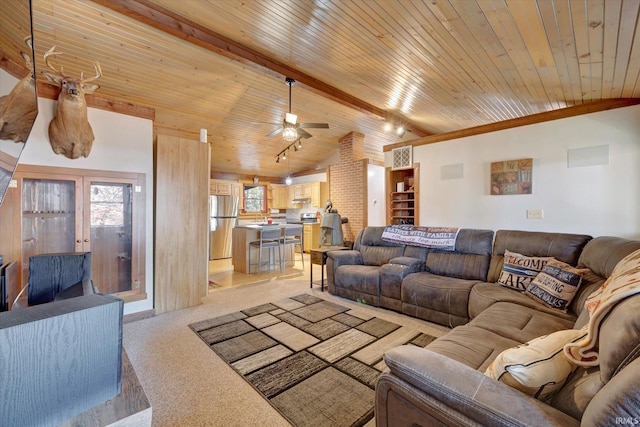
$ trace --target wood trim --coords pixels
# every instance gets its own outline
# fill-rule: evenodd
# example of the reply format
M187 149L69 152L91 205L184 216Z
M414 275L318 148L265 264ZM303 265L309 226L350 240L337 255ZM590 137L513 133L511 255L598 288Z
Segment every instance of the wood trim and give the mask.
M135 313L128 314L123 316L123 323L129 323L150 318L155 317L155 310L151 309Z
M153 108L138 106L131 103L109 99L98 95L88 94L84 96L88 107L90 107L103 110L127 115L151 120L155 120L155 109ZM59 93L59 88L43 82L37 81L37 91L38 97L55 100L57 100Z
M341 104L359 111L372 114L385 119L405 124L406 128L420 137L433 134L404 118L379 108L290 66L267 56L258 51L237 42L150 2L143 0L92 0L96 3L143 23L187 41L222 56L265 71L272 75L283 79L287 77L295 79L297 83L305 86L312 91Z
M607 110L626 107L640 104L640 99L636 98L620 98L592 102L547 112L539 113L505 121L483 125L475 127L425 137L404 142L387 145L383 147L383 152L388 152L395 148L406 146L419 146L487 133L534 124L577 116Z

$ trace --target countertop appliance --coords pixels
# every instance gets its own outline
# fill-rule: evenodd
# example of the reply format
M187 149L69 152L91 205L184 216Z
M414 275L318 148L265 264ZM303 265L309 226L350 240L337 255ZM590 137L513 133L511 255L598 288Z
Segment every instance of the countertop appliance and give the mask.
M237 225L238 209L238 197L226 195L210 195L210 237L209 241L210 249L210 260L227 258L231 258L232 236L232 229Z

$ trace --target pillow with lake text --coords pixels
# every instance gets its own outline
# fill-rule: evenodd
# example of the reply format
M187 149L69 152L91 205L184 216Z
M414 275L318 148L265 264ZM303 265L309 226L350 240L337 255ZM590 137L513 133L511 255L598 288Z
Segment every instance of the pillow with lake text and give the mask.
M568 306L574 297L581 283L582 275L589 269L581 269L575 268L559 260L552 259L545 266L539 274L534 278L526 289L525 294L531 298L551 308L566 311Z
M515 289L521 291L525 291L530 283L553 257L530 257L517 253L505 250L503 266L497 283L503 286Z

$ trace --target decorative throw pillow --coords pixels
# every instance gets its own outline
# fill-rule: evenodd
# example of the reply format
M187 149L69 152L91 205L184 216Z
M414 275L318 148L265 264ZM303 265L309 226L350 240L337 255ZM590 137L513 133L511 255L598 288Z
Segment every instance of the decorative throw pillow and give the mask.
M566 380L577 366L571 364L562 351L565 344L579 340L586 335L586 331L576 330L563 330L537 338L513 348L508 349L499 354L486 370L485 375L502 382L540 400L545 400L549 398L564 385Z
M517 253L505 250L503 267L498 280L498 284L507 287L516 289L524 292L529 284L553 257L530 257Z
M533 280L526 289L525 294L531 298L549 307L561 310L566 311L568 305L574 297L580 285L583 274L589 269L581 269L575 268L559 260L551 259L542 270Z

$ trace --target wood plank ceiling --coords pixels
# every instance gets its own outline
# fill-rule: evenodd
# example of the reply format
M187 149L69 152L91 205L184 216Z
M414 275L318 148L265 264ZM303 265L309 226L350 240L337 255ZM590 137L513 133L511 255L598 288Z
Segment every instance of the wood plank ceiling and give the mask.
M338 139L352 131L364 133L367 157L383 161L383 146L424 136L474 127L593 102L618 98L640 98L639 0L264 0L33 0L36 66L43 69L42 54L53 45L66 54L56 60L69 74L92 71L91 61L100 61L103 73L96 96L155 109L155 132L197 139L200 128L207 128L212 148L212 171L283 178L290 172L311 170L336 160ZM279 136L265 137L281 123L288 108L288 88L283 79L289 75L299 81L292 88L292 110L302 122L328 122L330 129L307 129L314 137L302 141L303 149L289 154L288 161L275 164L276 155L289 144ZM388 118L413 130L402 138L383 131L383 122Z

